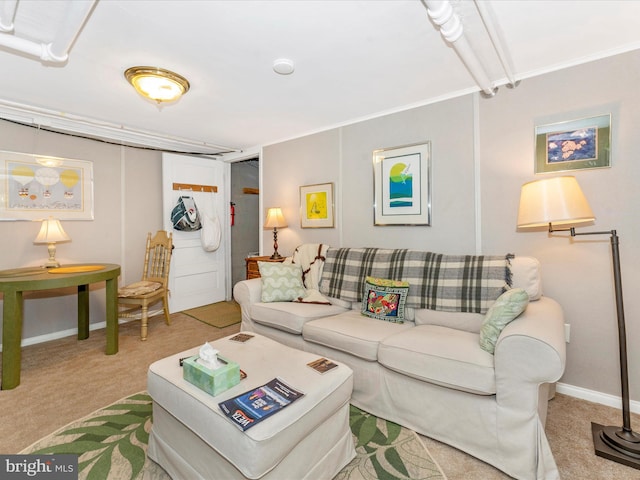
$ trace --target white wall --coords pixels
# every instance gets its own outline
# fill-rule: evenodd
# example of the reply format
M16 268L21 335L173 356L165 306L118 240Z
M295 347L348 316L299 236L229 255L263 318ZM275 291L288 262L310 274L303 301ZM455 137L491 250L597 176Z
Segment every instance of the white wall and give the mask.
M119 282L138 280L142 273L146 234L162 228L161 189L161 162L159 153L110 145L102 142L82 139L43 131L0 121L0 149L31 154L36 153L59 157L93 161L94 182L94 221L65 221L62 226L73 240L58 245L56 258L63 264L100 262L120 264L124 270ZM25 294L23 340L29 343L54 336L62 332L77 328L75 288L55 292L35 292ZM39 223L27 221L0 222L0 236L2 244L0 251L0 270L28 266L41 265L47 257L46 246L32 244L39 230ZM91 323L105 322L105 304L104 285L92 286L90 299Z
M278 237L279 253L289 256L300 243L323 243L333 246L373 246L394 248L400 245L406 248L425 249L447 253L475 253L473 198L475 194L473 172L473 98L470 96L374 119L263 148L263 203L265 207L281 206L290 228L281 230ZM431 141L432 151L432 226L397 226L389 227L373 226L373 173L372 152L377 149L424 142ZM334 182L336 210L336 228L300 229L300 185ZM272 234L267 230L264 234L264 253L272 253Z
M543 233L516 233L516 218L521 184L539 177L533 174L534 126L602 114L612 113L612 169L575 172L597 216L597 230L617 229L621 237L622 270L628 334L631 398L640 401L640 299L635 293L640 287L640 226L638 220L640 165L637 153L637 131L640 126L640 51L636 51L523 81L514 91L503 87L494 99L478 99L472 95L362 122L263 148L263 180L264 207L281 205L290 226L279 235L280 252L285 256L303 242L321 242L334 246L370 246L424 249L444 253L475 253L478 246L483 254L513 253L538 257L542 263L545 293L562 304L571 332L566 371L562 383L619 396L620 386L609 236L568 239ZM373 182L371 152L375 149L425 141L432 141L433 202L432 227L374 227L372 214ZM299 229L299 185L336 182L336 229ZM270 232L264 232L265 253L270 253Z
M637 131L640 126L640 52L637 51L524 81L516 90L502 89L495 99L481 103L481 139L483 244L490 249L512 249L517 254L531 254L542 261L545 293L562 304L571 332L564 383L620 396L617 329L609 235L569 238L565 234L529 233L514 233L520 186L545 175L534 175L534 126L612 113L611 168L568 172L576 176L596 215L594 227L582 227L577 231L596 231L616 229L619 234L629 354L629 376L632 399L640 399L640 302L636 293L640 285L640 228L637 208L640 203L640 167L637 144Z

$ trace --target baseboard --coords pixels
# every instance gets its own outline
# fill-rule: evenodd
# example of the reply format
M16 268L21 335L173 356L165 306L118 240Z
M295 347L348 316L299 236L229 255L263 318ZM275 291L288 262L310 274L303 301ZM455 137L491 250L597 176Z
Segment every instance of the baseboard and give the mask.
M556 387L556 391L562 394L604 405L619 409L622 409L622 402L621 397L574 386L561 383L557 383ZM640 402L632 400L630 402L630 411L634 413L640 413Z
M78 332L78 328L73 328L65 330L58 331L47 334L22 339L21 343L21 347L42 343L70 336L76 336ZM102 329L106 329L106 321L90 324L89 328L90 331ZM141 319L139 317L135 318L119 318L119 324L123 324L132 321ZM148 313L148 317L150 318L163 312L162 308L157 310L150 310ZM2 346L0 343L0 352L2 352Z

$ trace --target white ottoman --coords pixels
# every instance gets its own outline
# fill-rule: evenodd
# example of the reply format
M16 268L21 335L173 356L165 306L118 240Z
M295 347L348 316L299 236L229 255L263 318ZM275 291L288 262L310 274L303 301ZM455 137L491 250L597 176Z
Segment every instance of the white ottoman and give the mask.
M356 455L349 425L349 403L353 385L352 370L344 364L336 362L339 366L324 374L316 372L306 365L320 356L288 347L251 332L254 337L245 343L232 342L229 337L209 343L225 357L238 362L247 375L239 384L215 397L211 396L183 379L178 359L197 354L199 346L153 363L148 370L148 391L153 401L153 424L149 441L148 455L175 479L296 479L331 479ZM304 392L304 396L285 408L244 432L228 420L219 409L218 403L264 384L277 376L294 389Z

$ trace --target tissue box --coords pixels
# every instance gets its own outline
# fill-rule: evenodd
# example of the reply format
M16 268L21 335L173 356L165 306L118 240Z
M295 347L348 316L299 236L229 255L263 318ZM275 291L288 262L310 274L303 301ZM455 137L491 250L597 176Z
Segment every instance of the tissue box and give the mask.
M204 391L215 396L236 385L240 382L240 369L238 364L218 354L218 359L227 363L215 370L208 369L197 361L198 355L185 359L183 363L183 378Z

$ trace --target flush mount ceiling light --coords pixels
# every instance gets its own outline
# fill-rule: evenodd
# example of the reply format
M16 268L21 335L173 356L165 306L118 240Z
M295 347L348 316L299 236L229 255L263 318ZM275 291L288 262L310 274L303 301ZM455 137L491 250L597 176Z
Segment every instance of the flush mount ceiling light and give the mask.
M281 75L288 75L294 72L294 64L293 60L281 58L283 59L278 59L274 61L273 66L273 70L277 73Z
M161 68L145 66L136 66L128 69L123 73L127 80L136 90L141 95L158 103L175 101L188 91L190 87L188 80L179 74Z

